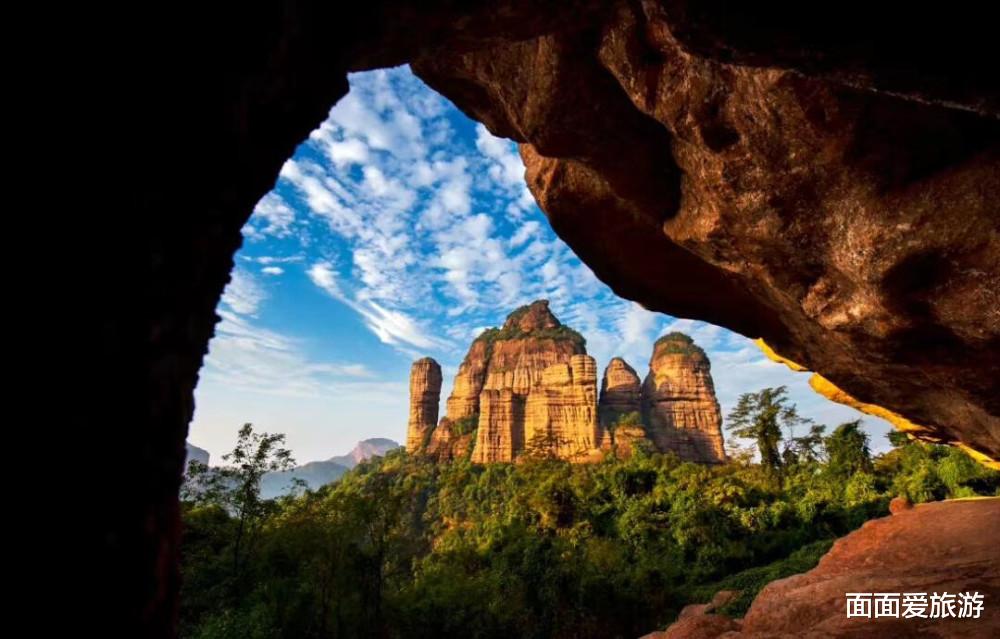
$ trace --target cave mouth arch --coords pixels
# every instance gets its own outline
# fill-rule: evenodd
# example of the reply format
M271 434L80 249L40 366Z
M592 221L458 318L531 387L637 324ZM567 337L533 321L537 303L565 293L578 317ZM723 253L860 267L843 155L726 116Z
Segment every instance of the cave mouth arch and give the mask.
M86 538L99 550L101 573L107 583L91 611L109 629L127 629L132 636L172 636L176 602L177 489L183 457L183 438L192 413L191 395L215 322L214 311L227 281L243 223L296 146L347 90L346 71L396 65L438 51L472 51L487 44L519 41L569 26L590 23L605 9L598 3L552 3L541 8L534 3L511 1L500 12L494 3L458 8L447 2L416 8L375 2L346 8L330 3L295 2L278 8L222 5L191 11L142 8L134 31L124 33L106 23L94 32L92 41L106 43L98 52L84 48L72 64L87 78L100 68L109 99L85 106L99 131L109 131L115 148L135 149L135 134L151 121L157 124L150 144L125 163L125 193L110 204L112 211L81 233L93 241L89 303L99 312L87 318L88 357L81 359L78 391L92 429L106 433L104 454L122 461L116 472L100 469L98 481L111 486L119 472L134 479L93 511ZM992 42L990 37L969 37L967 29L940 30L940 15L907 14L921 28L907 29L880 15L884 47L898 53L925 48L928 41L941 42L935 67L963 68L959 96L941 96L920 63L894 73L891 93L928 104L960 103L973 113L996 113L996 89L982 85L990 55L969 55L969 47ZM850 54L823 56L823 69L798 58L799 45L782 49L781 37L730 46L725 59L798 68L808 76L844 78L878 92L880 75L857 71L879 67L878 50L858 57L855 48L842 46L860 35L849 30L808 39L811 50ZM984 397L996 398L996 342L987 341L975 358L961 358L945 376L973 379L955 372L980 371L961 404L942 386L930 399L951 411L964 431L977 436L986 448L996 439L995 404L981 404ZM690 32L700 54L715 57L727 37L712 38L711 21L685 23L683 13L674 15L676 31ZM989 192L996 178L994 145L969 178ZM992 22L967 12L955 19L959 26L984 29ZM995 299L995 279L970 290L987 303ZM857 2L843 10L859 18L846 24L872 25ZM849 380L859 389L875 395L878 378ZM620 287L627 297L652 294L640 286ZM778 32L814 33L787 28L796 18L791 15ZM968 408L972 399L992 411ZM984 244L981 254L990 259L992 249ZM119 241L123 230L131 234L127 243ZM946 41L925 36L951 34Z

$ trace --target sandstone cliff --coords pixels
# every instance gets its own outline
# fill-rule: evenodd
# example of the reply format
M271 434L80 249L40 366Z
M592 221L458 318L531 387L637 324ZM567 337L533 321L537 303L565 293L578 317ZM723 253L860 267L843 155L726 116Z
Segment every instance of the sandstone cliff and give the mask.
M455 389L448 401L447 419L453 424L475 422L477 431L472 459L479 462L512 461L526 449L526 406L531 393L537 395L532 404L537 421L548 409L540 406L548 396L543 390L550 386L554 397L561 392L555 387L563 385L563 379L551 373L547 382L545 373L550 367L569 364L573 357L585 354L585 342L579 334L564 325L551 313L547 301L541 299L510 314L501 328L487 330L474 341L456 376ZM556 427L557 432L586 430L590 425L579 426L566 422L578 418L588 420L584 407L575 418L571 409L564 407L568 412ZM586 402L587 398L582 393L576 400ZM573 441L589 439L573 435Z
M720 414L706 356L687 336L675 332L658 340L645 383L641 385L635 370L620 358L614 358L605 370L598 402L596 361L585 353L585 342L579 334L560 323L543 299L514 311L500 329L488 329L474 341L459 368L445 417L435 426L440 369L429 358L415 362L411 374L411 413L407 440L408 449L444 461L469 457L477 463L512 462L525 455L583 461L599 459L605 450L628 456L641 444L662 452L674 452L684 460L713 463L724 461Z
M726 460L721 429L722 419L710 372L710 363L703 350L696 346L690 337L681 333L670 333L657 340L650 362L650 368L642 388L642 412L648 435L659 451L676 451L682 459L708 463L719 463Z
M588 355L573 355L569 362L552 365L543 371L541 383L531 390L527 397L524 420L524 432L525 444L529 452L540 455L550 455L565 459L583 460L594 453L601 443L603 433L597 418L596 361Z
M610 361L605 371L602 381L599 404L599 415L601 426L604 431L601 446L606 449L614 448L621 454L630 454L637 441L648 441L640 420L635 419L641 414L641 381L635 370L624 360L616 357Z
M429 456L440 461L450 461L467 458L474 444L476 419L474 417L454 422L444 417L432 432L424 452Z
M426 446L428 436L437 424L442 381L441 366L434 360L430 358L423 358L413 363L411 367L410 380L410 402L406 446L407 452L414 452Z

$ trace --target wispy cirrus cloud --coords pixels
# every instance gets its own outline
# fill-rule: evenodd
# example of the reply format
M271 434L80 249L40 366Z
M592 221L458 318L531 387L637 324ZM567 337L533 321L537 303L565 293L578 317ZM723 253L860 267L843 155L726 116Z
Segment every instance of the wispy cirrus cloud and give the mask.
M363 363L317 361L309 355L309 348L305 340L292 338L278 331L262 327L256 319L257 312L267 296L264 286L248 271L237 267L223 297L218 312L221 319L211 342L203 373L208 379L219 381L231 387L267 394L286 396L314 396L343 390L344 384L363 379L374 379L374 373Z

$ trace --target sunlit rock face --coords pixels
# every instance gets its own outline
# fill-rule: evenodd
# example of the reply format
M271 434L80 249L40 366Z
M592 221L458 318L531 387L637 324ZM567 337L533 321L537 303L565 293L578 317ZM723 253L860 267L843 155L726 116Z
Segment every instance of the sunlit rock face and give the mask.
M724 443L721 429L722 419L710 372L710 363L703 350L694 344L690 337L681 333L670 333L657 340L650 362L650 367L642 388L642 413L648 436L658 450L676 452L682 459L707 463L720 463L725 461Z
M498 462L511 462L524 448L524 398L507 389L499 390L484 390L480 397L480 409L476 442L472 454L472 460L477 463Z
M442 380L440 365L431 358L425 358L415 361L411 368L409 394L410 392L410 402L406 446L407 452L414 452L426 446L428 436L437 424Z
M532 410L540 429L549 429L548 388L552 391L552 412L555 422L554 430L560 438L564 432L591 431L589 436L572 436L569 440L575 443L585 442L592 448L595 435L593 401L590 405L590 416L584 407L575 413L566 406L573 398L564 398L562 415L556 408L563 380L548 370L569 366L575 356L585 354L584 341L579 334L562 325L550 311L547 300L540 300L512 312L500 329L489 329L474 341L456 376L455 389L448 401L448 419L451 427L466 431L474 424L477 430L472 459L479 462L512 461L524 451L526 442L525 413L530 394L536 394ZM563 452L553 438L552 454L560 456ZM576 425L576 419L586 420L586 425ZM576 401L587 401L583 395L577 395ZM569 383L570 390L577 387Z
M580 462L597 460L610 451L622 456L631 454L640 443L655 451L672 452L687 461L714 463L724 461L721 421L707 358L688 336L676 332L658 340L645 384L641 384L635 370L620 358L614 358L605 370L598 402L596 361L585 353L584 339L553 316L546 301L541 300L514 311L500 329L489 329L474 341L456 376L455 390L448 401L448 413L435 427L427 420L436 406L433 361L426 358L414 363L411 376L411 413L407 449L443 461L468 458L477 463L512 462L523 456L557 458Z
M430 457L440 461L452 461L462 459L468 459L475 441L475 432L468 432L467 428L463 429L444 417L439 424L432 431L427 445L423 452Z
M600 446L603 434L597 418L596 361L588 355L573 355L569 362L552 365L543 371L541 383L530 391L526 399L524 430L525 443L529 451L541 446L542 451L564 459L583 460Z
M623 455L631 454L636 442L648 441L645 430L640 423L631 423L628 416L641 415L641 396L642 384L636 371L623 359L616 357L611 360L605 370L602 380L598 408L599 418L603 433L601 445L602 449L613 449Z
M413 448L441 461L468 457L479 463L514 461L527 452L568 459L579 459L596 453L601 444L603 434L597 418L596 363L585 352L585 342L578 333L562 325L550 310L547 301L541 300L513 311L500 329L489 329L473 342L456 375L454 389L447 403L447 414L436 427L420 432L411 428L410 436L426 444Z
M600 20L568 24L556 33L470 52L441 53L419 59L412 67L424 79L495 133L520 141L529 186L557 232L592 269L620 295L675 316L700 318L767 342L778 353L818 373L860 401L883 406L924 427L920 437L963 444L997 458L1000 453L1000 219L994 195L1000 188L1000 128L990 95L949 108L948 88L915 71L897 95L879 91L904 85L877 73L822 72L818 78L787 69L798 65L791 50L775 55L776 66L768 66L767 41L748 42L750 67L721 62L723 55L744 59L711 31L722 22L693 22L689 2L616 3ZM692 55L674 35L675 26L712 58ZM816 55L800 68L835 63ZM830 80L855 77L855 87ZM852 58L843 68L865 63Z

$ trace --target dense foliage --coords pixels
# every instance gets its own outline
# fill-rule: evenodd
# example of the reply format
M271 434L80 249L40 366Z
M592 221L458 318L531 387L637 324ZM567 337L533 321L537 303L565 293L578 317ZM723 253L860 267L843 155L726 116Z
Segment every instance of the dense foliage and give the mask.
M501 637L636 637L669 623L685 603L707 600L716 590L733 587L744 592L725 612L741 615L757 590L770 580L811 568L833 540L887 510L888 499L902 493L915 502L977 494L998 494L1000 474L980 467L959 450L894 439L893 451L871 460L865 433L849 423L826 438L811 430L813 445L799 455L788 441L779 473L740 454L725 466L711 467L679 462L676 457L639 450L629 459L580 464L529 456L520 464L433 463L398 451L361 465L335 483L298 497L273 502L270 510L255 510L253 553L244 552L235 570L233 545L239 542L240 514L224 496L194 493L184 507L182 636L194 638ZM257 472L251 464L235 474L245 480ZM274 463L273 452L260 463Z

